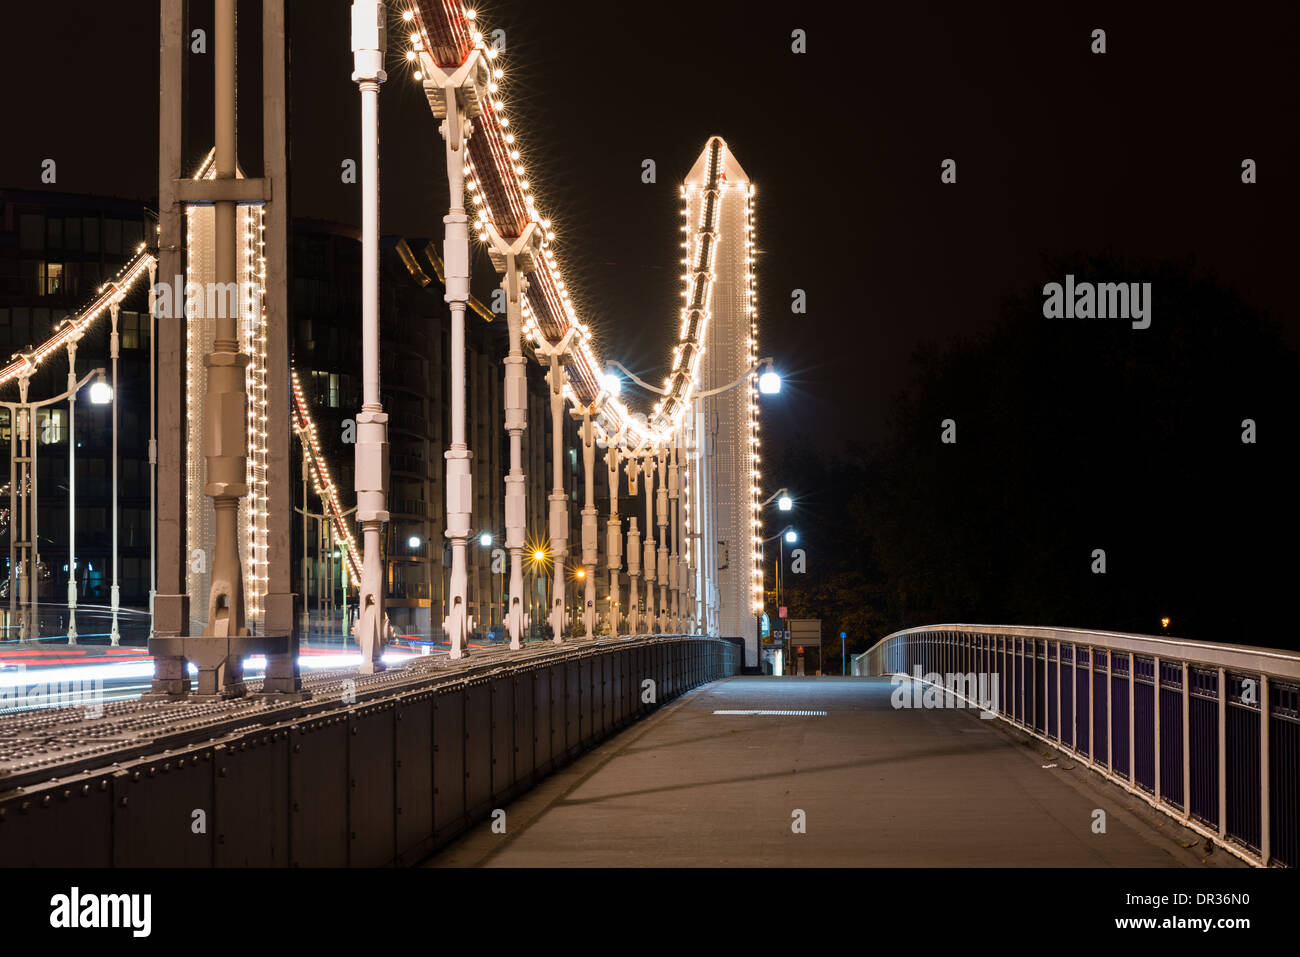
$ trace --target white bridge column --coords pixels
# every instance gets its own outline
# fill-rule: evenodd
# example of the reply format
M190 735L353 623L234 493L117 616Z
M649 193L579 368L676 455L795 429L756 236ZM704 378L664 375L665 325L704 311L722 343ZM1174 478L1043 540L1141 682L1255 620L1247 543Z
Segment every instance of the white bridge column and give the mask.
M668 594L671 581L669 562L668 524L669 514L669 500L666 475L667 461L667 449L660 449L656 457L659 483L656 506L659 534L657 566L659 587L659 601L657 618L660 632L665 633L672 631L669 618L669 603Z
M69 645L77 645L76 613L77 595L76 579L75 526L76 493L75 472L75 405L77 393L77 383L75 369L77 347L80 336L76 336L69 341L67 348L69 367L67 380L68 396L68 432L69 440L68 471L69 493L69 574L67 592L69 619L67 636Z
M425 50L420 52L424 89L434 116L442 120L440 131L444 140L449 192L449 211L445 218L444 249L445 301L449 304L452 321L450 356L451 443L444 455L446 462L446 527L444 534L451 544L452 557L447 614L441 625L450 642L449 657L454 660L468 655L467 639L474 626L467 602L467 543L471 530L473 490L471 466L472 454L466 442L466 375L465 312L470 296L470 269L467 216L464 207L467 146L487 88L487 69L481 50L473 50L465 62L450 74L440 69Z
M564 374L560 361L560 349L550 352L550 372L546 375L551 391L550 397L552 417L552 459L553 487L550 497L550 541L553 570L552 606L549 618L555 644L563 641L567 615L565 608L565 566L568 550L568 500L564 489L563 472L564 397L562 391Z
M622 534L618 508L619 472L619 450L612 440L606 454L610 500L610 516L607 522L606 546L607 564L610 576L609 608L608 617L610 636L617 636L620 632L620 576L622 561Z
M237 529L240 502L247 494L245 376L249 357L240 348L237 314L212 316L216 333L211 352L203 359L207 370L206 424L204 438L208 482L203 493L212 498L215 514L215 534L206 635L227 638L246 635L242 562ZM215 180L236 179L236 51L235 0L216 0L214 19L215 116ZM233 288L238 278L236 264L236 202L224 199L215 203L215 282L222 288ZM200 671L200 693L243 694L242 663L240 655L232 654L214 675Z
M389 518L387 507L389 460L387 434L388 417L382 407L379 384L379 312L378 259L379 226L378 99L380 84L387 79L382 66L386 48L386 8L379 0L354 0L352 11L352 46L355 68L353 79L358 83L361 95L362 203L362 332L363 406L356 418L355 485L357 496L357 517L363 533L363 563L356 634L361 650L360 673L368 674L383 670L382 656L389 628L385 611L386 569L382 551L383 529Z
M643 568L646 586L645 603L645 622L648 633L653 633L657 623L655 583L656 579L655 556L655 541L653 536L654 518L654 491L655 469L653 456L647 452L642 461L642 473L645 481L644 485L646 510Z
M681 522L682 514L680 497L681 493L681 465L679 459L679 447L681 443L681 429L674 435L668 474L669 488L668 494L671 502L671 522L672 534L671 551L669 559L669 577L671 584L671 615L672 631L679 634L684 632L682 617L682 529Z
M583 622L585 639L590 640L595 637L596 613L596 578L598 555L597 509L595 503L595 439L590 410L583 410L581 432L584 467L584 506L581 513L581 538L584 592Z
M635 514L630 518L630 526L627 535L627 551L629 582L628 619L628 634L635 635L639 633L641 614L640 576L641 572L641 538ZM630 454L625 458L625 469L627 477L629 495L634 504L638 493L639 462Z
M541 241L541 233L536 223L529 223L518 238L504 239L491 223L484 227L490 239L492 262L502 274L502 287L506 294L506 313L510 339L509 354L503 361L505 366L504 398L506 427L510 445L510 468L505 480L505 499L506 545L511 562L506 623L512 650L520 649L529 618L524 611L523 553L525 548L526 522L526 477L522 467L522 438L527 422L527 403L526 360L522 351L523 297L529 287L526 274L534 270L536 253Z

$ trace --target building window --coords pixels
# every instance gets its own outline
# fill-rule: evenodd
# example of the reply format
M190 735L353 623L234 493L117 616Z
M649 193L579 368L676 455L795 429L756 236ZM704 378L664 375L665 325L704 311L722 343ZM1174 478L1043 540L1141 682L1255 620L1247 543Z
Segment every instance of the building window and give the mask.
M41 263L41 283L42 289L41 294L46 296L59 295L65 291L64 282L64 267L62 263Z
M103 246L105 254L112 255L122 255L122 220L107 217L103 223Z
M100 222L98 217L91 216L82 218L82 229L85 251L89 253L98 253L100 249Z
M26 250L39 250L44 248L45 232L44 218L42 214L20 214L19 220L20 248Z
M45 410L37 409L35 417L36 434L42 445L50 445L62 443L65 439L65 411L61 409Z
M340 402L339 395L339 375L333 373L312 371L313 390L317 404L335 408L339 407Z
M121 311L119 318L119 329L121 337L121 347L125 349L147 349L149 345L149 338L148 315L132 311Z

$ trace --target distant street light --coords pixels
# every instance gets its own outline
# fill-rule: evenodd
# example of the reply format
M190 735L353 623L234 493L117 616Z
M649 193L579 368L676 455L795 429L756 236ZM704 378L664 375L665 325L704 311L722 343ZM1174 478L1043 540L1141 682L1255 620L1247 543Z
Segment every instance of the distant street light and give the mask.
M778 500L778 507L780 511L789 511L792 507L792 500L789 495L782 495Z
M770 369L759 376L759 391L763 394L771 395L780 393L781 387L781 377L774 371Z
M784 538L786 543L795 543L797 540L797 534L794 529L790 529L785 532Z
M485 548L491 547L493 543L493 535L489 532L483 532L480 536L480 545Z
M419 547L421 543L421 539L417 536L413 535L408 539L408 545L411 549L415 549Z
M622 380L616 373L609 371L604 374L601 379L601 383L605 391L612 396L617 396L621 393Z

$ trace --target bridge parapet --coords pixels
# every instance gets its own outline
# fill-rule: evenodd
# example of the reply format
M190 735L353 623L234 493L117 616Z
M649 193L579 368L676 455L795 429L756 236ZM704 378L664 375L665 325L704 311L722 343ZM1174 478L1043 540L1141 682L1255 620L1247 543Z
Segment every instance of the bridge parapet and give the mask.
M79 718L75 707L0 718L0 866L377 866L415 863L603 739L695 686L737 673L741 650L726 640L684 635L627 637L478 655L469 660L422 659L369 676L344 668L303 677L313 697L305 702L259 702L255 696L226 702L122 702L106 705L100 718Z
M979 689L975 704L1024 732L1076 757L1091 769L1243 859L1259 865L1300 866L1300 653L1277 649L1180 640L1166 637L1078 629L943 623L895 632L853 659L853 675L904 675L943 687L947 696L965 697L962 690Z

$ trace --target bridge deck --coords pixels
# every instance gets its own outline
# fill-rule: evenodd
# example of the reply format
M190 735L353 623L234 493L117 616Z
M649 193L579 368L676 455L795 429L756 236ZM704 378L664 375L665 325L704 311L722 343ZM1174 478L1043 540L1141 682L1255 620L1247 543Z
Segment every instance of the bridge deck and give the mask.
M1206 858L1204 840L1067 758L1058 761L1046 747L968 709L894 710L888 679L739 677L708 684L605 743L509 806L505 836L483 824L430 860L433 866L802 866L1237 866L1241 863L1220 850ZM715 710L826 711L825 715L714 715ZM1095 808L1106 811L1106 834L1091 832ZM806 812L806 834L792 833L794 810Z

